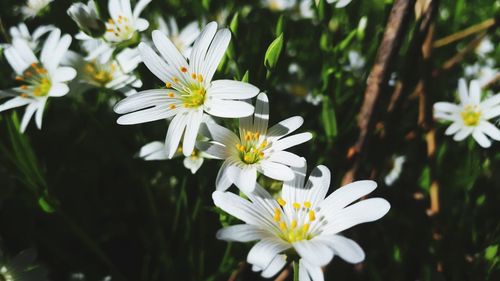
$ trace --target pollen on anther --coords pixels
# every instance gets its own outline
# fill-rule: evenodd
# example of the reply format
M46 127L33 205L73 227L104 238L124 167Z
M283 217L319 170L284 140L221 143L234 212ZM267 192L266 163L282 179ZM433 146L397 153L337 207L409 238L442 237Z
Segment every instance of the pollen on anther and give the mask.
M16 76L15 80L19 81L23 81L25 79L21 76Z
M180 68L181 72L185 73L186 71L187 73L187 68L183 66L183 67Z
M170 92L169 94L168 92L168 96L172 98L174 97L174 93Z
M304 203L304 207L306 208L310 208L311 206L311 202L307 201L305 202Z
M316 219L315 214L315 212L311 210L308 214L309 218L310 221L314 221Z
M23 90L24 90L28 89L28 86L26 85L22 85L19 87Z
M203 82L203 76L200 74L198 74L197 78L199 82Z
M286 230L287 226L286 228L286 223L282 221L281 221L279 225L281 230Z
M179 81L180 80L176 77L171 78L173 79L174 83L178 83Z
M172 86L173 85L169 82L166 82L165 85L167 88L171 88Z
M290 228L291 227L293 229L297 227L297 220L292 220Z
M296 202L293 203L293 208L297 210L300 209L300 204Z
M279 198L277 201L279 205L283 207L284 206L286 205L286 201L282 198Z
M172 105L169 105L170 110L171 109L175 109L177 106L174 104L170 104Z

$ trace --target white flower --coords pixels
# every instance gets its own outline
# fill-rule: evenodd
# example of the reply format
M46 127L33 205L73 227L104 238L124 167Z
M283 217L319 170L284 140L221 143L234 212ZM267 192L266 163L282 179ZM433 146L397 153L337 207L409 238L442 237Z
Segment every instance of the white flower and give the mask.
M262 92L257 98L255 116L251 116L240 119L239 137L231 131L215 123L204 123L203 134L214 141L208 142L199 142L198 148L215 158L225 160L218 173L216 180L216 190L226 190L233 183L242 190L248 192L254 188L257 177L257 171L270 178L278 180L291 180L295 175L290 167L297 167L303 164L300 157L284 150L312 139L311 133L303 133L287 136L298 129L303 123L303 118L298 116L289 118L268 129L269 111L268 96Z
M47 275L48 271L43 267L36 263L36 251L32 249L28 249L21 252L11 260L4 264L0 263L0 280L7 281L47 281Z
M227 28L217 31L217 24L213 22L208 24L195 42L188 63L172 42L160 30L153 31L152 36L154 44L162 56L161 57L150 47L144 43L139 44L139 48L143 61L152 73L165 83L166 88L148 90L133 95L119 102L115 107L115 112L126 115L120 117L117 122L124 125L144 123L173 117L168 130L165 143L168 157L172 158L177 150L179 144L183 136L183 154L188 157L193 152L199 128L205 113L218 117L229 118L237 118L251 115L254 110L253 106L241 100L251 98L257 95L259 91L256 87L246 83L228 80L220 80L212 81L213 76L226 50L230 40L230 32Z
M479 83L475 80L471 81L469 90L468 91L465 79L460 79L458 92L459 94L460 104L454 104L446 102L438 102L434 104L434 118L452 122L445 132L446 135L454 135L453 139L456 141L461 141L472 134L473 138L483 147L487 148L491 145L491 141L487 137L500 141L500 130L488 121L500 115L500 94L497 94L481 102L481 89Z
M358 72L362 71L365 65L365 60L358 51L349 51L348 53L348 57L349 65L344 67L345 70L354 72Z
M335 254L350 263L358 263L364 260L365 254L361 247L354 241L343 236L339 233L356 225L377 220L384 216L390 210L390 204L383 198L372 198L351 204L370 193L376 188L377 184L372 181L356 181L340 188L325 198L330 184L330 171L325 165L314 168L306 184L305 179L307 170L304 158L303 168L296 169L295 178L291 181L284 182L281 197L276 200L262 187L256 184L254 192L244 192L250 201L229 192L215 191L212 195L215 205L245 223L223 228L217 234L217 238L228 241L247 242L259 240L248 253L247 262L253 265L253 271L262 271L262 277L270 278L279 272L286 264L286 253L295 252L300 258L300 281L312 280L316 281L323 280L322 267L329 263Z
M100 19L94 1L90 0L86 5L82 3L75 3L70 6L67 11L68 15L75 21L80 29L87 34L91 36L101 36L105 32L106 28L104 24Z
M318 106L323 100L323 95L319 94L314 95L310 92L306 95L305 100L306 102L311 104L315 106Z
M158 17L157 20L158 22L159 30L165 34L172 42L175 46L185 57L189 57L191 50L191 46L201 32L198 22L195 21L190 23L179 32L177 24L174 18L170 16L168 24L162 17Z
M81 32L74 37L85 42L83 43L90 42L94 45L96 41L100 43L98 47L94 49L85 59L91 60L100 57L103 62L109 60L118 44L126 42L135 43L139 41L140 37L139 33L147 29L149 25L148 21L140 17L140 15L144 9L152 0L140 0L136 5L132 11L130 0L110 0L108 3L108 11L111 17L106 23L106 30L103 36L104 40L92 38L83 32ZM136 57L139 58L139 53L135 51Z
M331 4L332 3L336 3L335 6L337 8L342 8L348 5L353 0L327 0L327 2Z
M25 23L21 23L16 26L10 27L9 32L13 40L16 38L20 39L25 40L29 47L34 51L38 50L40 40L42 36L51 31L55 29L55 27L51 25L43 25L36 28L33 32L33 34L30 33ZM4 44L5 48L7 48L9 44Z
M476 49L476 52L479 56L484 57L488 55L490 53L495 50L495 45L491 42L490 38L486 37L481 41L479 45Z
M261 0L261 1L263 5L268 7L270 10L275 11L282 11L291 8L296 5L296 0Z
M164 142L156 141L144 145L140 150L139 157L140 157L147 161L165 160L169 159L168 157L166 148ZM210 156L196 149L195 149L191 155L184 158L183 163L185 168L191 171L192 174L195 174L203 164L205 158L210 158ZM178 151L174 156L175 157L182 155L182 148L180 147Z
M25 19L26 18L31 18L35 17L42 11L52 2L55 0L27 0L26 5L22 6L21 8L21 12Z
M61 37L61 30L55 29L50 34L45 42L40 55L40 60L37 58L24 40L13 40L13 44L5 50L6 59L17 74L16 80L23 85L1 93L14 97L0 106L0 112L13 108L27 105L26 111L23 117L21 125L21 130L23 133L32 116L36 112L35 120L38 128L41 129L43 111L48 97L60 97L65 95L70 91L66 83L71 80L76 76L76 71L70 67L60 67L59 64L61 60L66 53L71 43L71 36L67 34Z
M476 62L475 64L471 65L465 67L464 73L467 78L471 78L476 79L481 87L483 87L487 85L496 79L500 75L499 71L495 67L495 59L487 59L482 63Z
M392 186L394 182L398 179L402 171L406 158L405 156L396 156L398 157L393 157L391 162L392 166L391 170L388 172L384 179L385 184L388 186Z

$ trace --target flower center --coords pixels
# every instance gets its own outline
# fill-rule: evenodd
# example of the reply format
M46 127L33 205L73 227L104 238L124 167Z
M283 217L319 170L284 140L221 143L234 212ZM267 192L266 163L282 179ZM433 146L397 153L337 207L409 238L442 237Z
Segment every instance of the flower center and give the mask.
M204 88L196 88L198 89L193 89L188 92L187 94L183 95L182 96L182 100L185 108L196 108L204 104L206 91Z
M124 41L128 40L132 38L135 31L127 17L120 15L116 20L110 18L106 24L107 29L106 30L106 38L111 41L117 42Z
M290 218L284 211L283 207L288 203L280 197L277 201L281 207L274 210L274 215L273 219L279 227L279 231L278 236L284 240L291 243L303 240L310 240L314 236L311 230L311 225L316 219L316 213L311 207L311 202L305 201L302 205L297 202L292 203L293 212Z
M481 118L482 112L481 112L479 107L475 105L469 105L465 107L465 108L460 114L462 118L465 125L468 126L477 126Z
M206 95L206 88L204 82L203 75L194 73L189 74L187 67L183 66L179 68L181 75L178 77L173 75L165 84L166 89L173 89L179 92L178 94L174 92L169 92L168 95L169 97L179 99L181 100L185 108L196 108L203 105L205 103ZM170 106L171 109L176 108L176 105L172 104Z
M50 80L50 76L48 75L48 71L44 68L38 63L32 63L28 69L24 71L23 75L17 76L16 79L17 81L24 82L19 88L22 92L21 97L27 97L29 96L34 97L40 97L47 96L50 90L52 85Z
M247 164L253 164L258 162L263 159L265 155L264 151L267 147L268 144L266 138L259 143L260 133L256 132L245 131L241 143L236 144L236 148L238 152L238 155L241 160L242 161Z
M89 75L90 79L97 83L100 86L104 86L113 80L113 73L115 72L116 68L116 64L112 63L106 66L107 65L99 65L95 62L90 62L85 65L85 72Z

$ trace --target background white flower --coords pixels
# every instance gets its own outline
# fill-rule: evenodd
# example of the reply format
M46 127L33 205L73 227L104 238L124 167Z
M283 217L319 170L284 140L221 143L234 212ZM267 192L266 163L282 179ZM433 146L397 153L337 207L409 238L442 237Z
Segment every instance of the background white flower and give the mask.
M438 102L434 104L434 118L452 122L445 132L446 135L454 135L453 139L456 141L462 141L471 134L478 144L486 148L490 146L491 142L487 136L495 140L500 141L500 130L487 120L500 116L500 94L494 95L481 102L481 88L477 80L471 80L469 90L464 79L460 79L458 89L460 104L454 104L446 102Z
M307 132L288 136L302 125L304 118L297 116L289 118L268 129L269 111L268 97L264 92L257 97L255 115L240 119L240 133L239 137L231 131L215 123L204 123L202 132L207 138L214 140L209 142L199 142L198 148L215 158L224 160L216 179L216 190L226 190L233 183L239 188L247 192L251 191L254 187L257 179L257 172L261 173L270 178L278 180L291 180L295 175L290 167L297 167L304 164L299 156L284 150L312 139L312 134Z
M54 1L55 0L27 0L25 5L20 8L21 13L24 17L25 18L31 18L35 17L42 11L47 7L48 7L50 3Z
M230 31L226 29L217 30L217 24L213 22L207 25L194 44L192 52L188 63L172 42L160 31L153 31L152 37L155 46L161 54L162 58L150 47L144 43L139 44L139 49L144 62L151 72L157 76L165 85L166 89L156 89L144 91L124 99L115 106L115 112L126 115L120 117L117 122L123 125L143 123L173 117L168 129L165 143L168 155L171 159L177 150L182 137L183 150L184 156L189 156L193 152L199 128L205 113L213 116L227 118L237 118L251 115L254 110L253 106L241 100L252 98L258 94L258 88L247 83L229 80L222 80L212 81L213 76L226 50L230 40Z
M25 23L21 23L16 26L10 27L9 32L13 41L15 37L19 39L25 40L29 47L34 51L38 50L39 46L39 42L44 35L51 31L55 29L55 27L51 25L43 25L39 26L34 30L32 34L29 31ZM3 44L4 48L8 47L8 44Z
M221 229L217 234L217 238L228 241L247 242L259 240L248 253L247 262L253 265L254 271L262 271L262 276L268 278L278 273L286 265L286 257L284 253L291 250L300 256L301 276L300 280L324 280L321 268L330 262L333 257L337 255L349 263L358 263L364 260L365 256L364 251L356 242L341 235L339 233L358 224L377 220L384 216L390 209L390 205L385 199L379 198L366 199L356 203L352 203L370 193L376 188L377 184L372 181L357 181L340 188L325 198L330 184L330 170L324 166L318 166L312 172L306 184L305 180L307 168L303 158L304 164L302 168L295 169L296 174L294 179L284 183L281 198L275 199L264 189L256 183L254 192L244 192L248 200L229 192L214 191L213 196L215 205L245 223Z
M394 184L394 183L399 177L402 171L406 158L405 156L393 156L391 160L391 168L390 170L384 178L384 181L386 185L390 186Z
M335 3L335 7L338 8L342 8L346 6L351 3L352 0L327 0L327 2L331 4L331 3Z
M38 128L41 129L43 112L46 102L49 97L60 97L66 95L69 91L69 87L65 84L76 76L76 71L70 67L63 67L59 66L61 60L66 53L71 43L71 36L67 34L61 37L61 30L55 29L50 34L44 44L39 60L23 39L14 39L12 45L5 50L6 59L17 74L16 79L23 85L6 91L2 91L2 95L14 97L0 106L0 112L13 108L27 105L26 111L22 120L20 129L23 133L32 116L36 111L35 121Z
M197 21L192 22L187 25L180 31L179 31L177 23L173 17L168 18L168 24L160 15L157 19L158 25L159 30L165 34L172 42L176 47L185 57L189 57L192 49L192 45L201 32L199 25Z

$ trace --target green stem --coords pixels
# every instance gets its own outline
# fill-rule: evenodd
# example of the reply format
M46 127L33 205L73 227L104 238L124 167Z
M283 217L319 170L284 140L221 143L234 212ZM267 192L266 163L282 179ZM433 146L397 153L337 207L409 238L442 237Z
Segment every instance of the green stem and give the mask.
M293 271L293 281L299 281L299 263L297 261L293 261L292 263Z

